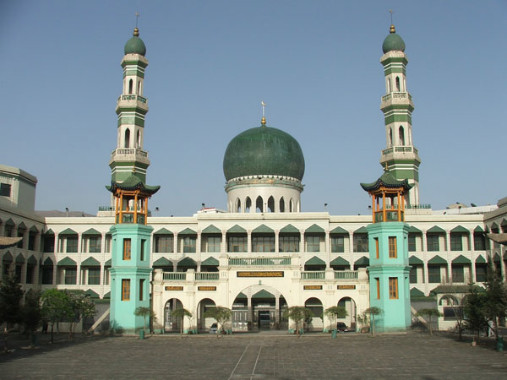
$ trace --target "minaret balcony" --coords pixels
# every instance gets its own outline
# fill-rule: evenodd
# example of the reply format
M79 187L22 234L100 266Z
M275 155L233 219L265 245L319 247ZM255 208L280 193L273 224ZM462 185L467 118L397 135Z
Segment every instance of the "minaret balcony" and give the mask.
M419 159L418 151L415 147L411 146L396 146L382 150L381 158L381 162L382 162L394 159L413 159L420 162L420 157Z
M410 105L412 110L414 108L414 104L413 104L411 95L407 92L393 92L383 96L381 99L381 107L379 108L383 109L389 106L398 105Z
M133 162L135 161L140 162L149 163L148 154L147 152L140 149L134 148L118 148L113 150L111 156L111 162L116 161Z
M148 110L148 100L145 98L139 95L133 94L128 94L126 95L120 95L117 102L117 110L123 108L139 108L145 111L146 113Z

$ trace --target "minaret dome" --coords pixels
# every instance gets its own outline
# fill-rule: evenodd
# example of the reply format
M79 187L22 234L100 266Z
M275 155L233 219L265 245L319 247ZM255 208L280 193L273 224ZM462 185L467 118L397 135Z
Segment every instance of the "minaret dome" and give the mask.
M129 39L125 45L124 49L124 53L125 55L130 54L138 54L144 56L146 55L146 47L143 41L139 36L139 30L136 26L133 33L133 37Z
M402 38L397 34L396 33L395 26L391 23L390 29L390 33L385 39L383 43L382 48L383 52L386 53L390 51L399 51L404 52L405 50L405 44Z

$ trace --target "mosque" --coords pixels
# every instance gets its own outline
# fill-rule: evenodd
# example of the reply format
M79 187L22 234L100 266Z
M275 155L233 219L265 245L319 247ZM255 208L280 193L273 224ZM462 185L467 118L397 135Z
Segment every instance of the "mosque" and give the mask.
M109 317L111 327L131 332L142 328L144 319L133 314L139 306L151 307L156 317L153 328L161 333L174 331L201 332L208 330L213 320L203 317L207 309L220 305L232 309L231 331L248 331L260 329L293 329L291 321L284 317L284 310L293 306L304 306L313 311L313 317L306 326L311 330L324 331L334 328L333 323L322 311L332 306L345 306L348 316L340 320L353 330L361 328L359 316L369 307L376 306L383 310L377 321L380 331L403 330L410 326L414 309L410 302L446 287L485 282L487 262L491 260L505 279L507 258L504 246L507 226L507 198L501 199L497 206L467 207L437 211L420 203L418 170L421 160L412 137L412 113L414 105L406 83L407 59L404 42L392 24L383 44L382 62L386 92L382 97L380 107L384 115L386 143L381 155L379 177L361 185L372 200L371 215L331 215L327 212L301 212L305 159L299 143L288 133L270 126L264 116L258 126L247 130L232 138L225 151L223 169L226 182L227 211L204 207L191 217L151 216L147 202L160 189L145 182L150 161L143 145L148 101L144 94L144 80L147 67L146 48L137 28L125 45L123 61L123 89L115 107L118 118L116 147L110 158L111 183L107 188L113 195L113 204L93 216L72 212L51 213L35 212L36 177L18 168L0 165L0 276L14 274L26 289L66 289L86 291L92 298L110 307L97 319ZM192 313L192 318L172 318L172 311L183 307ZM448 297L439 307L446 308L445 302L460 302ZM449 311L443 318L452 321L453 315Z

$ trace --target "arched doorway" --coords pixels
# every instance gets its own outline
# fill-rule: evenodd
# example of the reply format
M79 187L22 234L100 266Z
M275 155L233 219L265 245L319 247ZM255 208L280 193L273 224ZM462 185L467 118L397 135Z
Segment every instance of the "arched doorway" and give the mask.
M275 289L268 286L260 285L254 285L245 289L236 296L232 306L232 327L233 331L254 331L276 329L274 330L287 328L287 319L283 317L284 312L287 308L287 304L285 298Z
M339 306L343 306L347 312L347 317L345 318L341 318L336 321L340 322L344 322L351 330L355 331L356 329L356 304L354 300L352 298L348 297L344 297L339 300L339 301L337 305Z
M214 301L208 298L205 298L199 302L197 309L197 325L200 331L207 331L215 321L213 318L205 318L204 315L206 311L210 308L217 307Z
M247 331L251 330L251 320L249 317L248 301L248 297L244 293L240 292L235 299L232 306L232 314L231 318L232 326L233 331Z
M173 310L180 309L178 308L183 308L182 302L179 299L173 298L167 301L164 308L164 332L180 332L181 328L181 318L173 318L171 315Z
M306 328L309 330L318 331L318 330L322 331L323 327L323 305L321 301L315 297L307 299L304 306L312 312L313 316L311 320L305 321Z
M276 300L273 294L266 290L262 289L256 293L252 296L252 309L253 313L252 324L255 329L255 327L259 330L268 330L276 327L275 324L277 319L276 316Z

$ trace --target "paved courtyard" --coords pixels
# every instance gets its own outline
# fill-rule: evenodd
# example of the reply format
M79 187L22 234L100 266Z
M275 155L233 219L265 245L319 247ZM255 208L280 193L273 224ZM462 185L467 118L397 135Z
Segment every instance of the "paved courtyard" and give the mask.
M70 343L60 336L55 344L51 345L41 341L39 348L30 350L19 347L11 354L0 354L0 379L241 379L364 379L368 378L381 379L507 379L507 354L496 352L486 347L476 347L447 338L416 333L409 334L372 336L355 334L346 335L340 334L336 340L324 334L306 335L300 338L288 335L250 334L219 337L207 335L191 336L155 336L142 340L134 337L82 338Z

